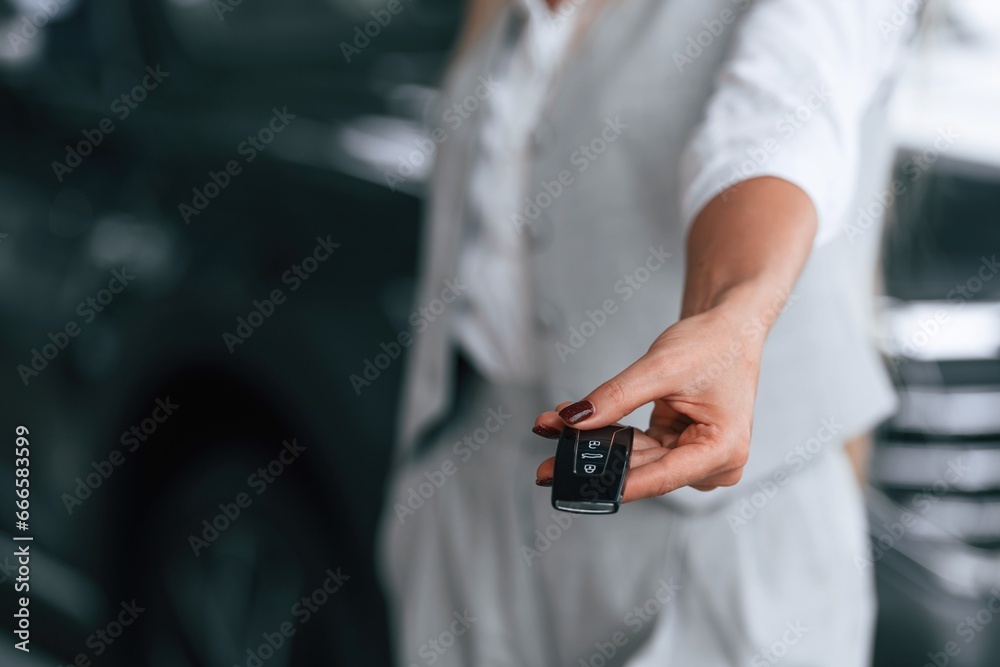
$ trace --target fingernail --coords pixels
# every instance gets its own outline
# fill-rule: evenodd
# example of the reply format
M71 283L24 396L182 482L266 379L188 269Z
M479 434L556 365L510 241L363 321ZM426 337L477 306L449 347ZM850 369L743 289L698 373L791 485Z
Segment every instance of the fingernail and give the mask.
M575 424L593 415L595 411L594 405L589 400L584 400L569 405L559 412L560 417L570 424Z
M552 486L553 480L552 478L542 478L535 480L536 485L542 487L548 487Z
M543 437L553 439L560 437L562 431L545 425L537 425L532 428L532 432Z

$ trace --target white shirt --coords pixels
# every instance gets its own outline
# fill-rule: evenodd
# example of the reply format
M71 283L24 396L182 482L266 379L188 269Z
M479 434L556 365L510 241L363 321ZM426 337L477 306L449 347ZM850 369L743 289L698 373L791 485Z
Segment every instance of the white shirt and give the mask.
M743 180L766 175L779 177L801 187L815 203L819 222L816 245L824 244L841 233L849 202L842 194L850 191L858 170L859 112L894 63L900 37L855 29L859 12L852 2L808 4L775 0L753 7L741 28L742 35L776 35L774 40L739 38L728 64L719 74L716 91L684 154L680 218L687 227L712 197ZM542 0L519 0L515 6L524 20L496 60L501 88L483 103L483 117L466 194L465 236L459 262L459 281L470 287L452 330L456 341L482 373L496 382L528 383L536 380L540 363L531 340L536 333L526 237L511 222L511 216L523 206L531 138L554 80L572 43L581 5L569 0L554 14ZM733 0L732 14L744 12L744 0ZM832 85L807 87L819 75ZM868 20L875 21L882 9L869 11ZM843 41L852 42L845 52Z
M510 38L494 63L500 85L497 91L483 102L483 119L467 193L465 235L459 263L458 282L470 288L455 321L454 333L459 343L481 373L497 382L528 383L536 379L539 365L533 354L534 346L526 344L535 334L525 235L510 221L525 196L530 142L552 82L565 55L575 27L578 7L574 5L556 15L540 0L522 0L518 7L523 24L513 19Z
M901 48L916 25L912 15L920 5L915 2L904 11L893 0L843 0L839 2L818 2L814 0L763 0L750 5L729 59L716 78L716 88L703 121L692 137L684 159L682 218L688 226L714 196L740 181L759 176L776 176L799 186L811 198L818 215L817 245L825 244L841 233L850 202L848 196L857 178L862 114L897 63ZM746 0L733 0L736 6L747 4Z

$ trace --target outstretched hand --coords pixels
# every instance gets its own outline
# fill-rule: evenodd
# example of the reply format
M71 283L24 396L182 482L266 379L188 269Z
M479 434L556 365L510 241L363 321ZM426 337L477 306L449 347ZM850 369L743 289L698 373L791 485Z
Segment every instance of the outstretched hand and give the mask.
M637 430L623 497L625 502L664 494L687 485L703 491L738 483L748 458L755 395L760 363L760 346L750 329L731 319L728 315L712 311L680 321L660 335L643 357L576 403L564 403L538 416L533 431L546 437L557 437L564 425L586 430L613 424L647 402L655 403L647 431ZM555 458L549 458L538 467L537 479L543 483L552 478Z

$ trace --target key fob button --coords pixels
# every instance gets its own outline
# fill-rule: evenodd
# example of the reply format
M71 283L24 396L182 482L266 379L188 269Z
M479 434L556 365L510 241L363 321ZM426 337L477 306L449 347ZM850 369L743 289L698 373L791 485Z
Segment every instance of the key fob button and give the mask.
M591 439L581 439L577 445L575 470L576 474L597 475L604 473L610 450L610 441Z
M619 424L583 432L568 426L564 429L557 446L552 492L552 504L555 509L563 511L593 514L611 514L617 512L619 507L633 441L633 429Z
M589 446L579 447L577 452L576 465L576 470L577 474L599 474L603 473L607 463L610 445L601 442L600 446L594 447L593 449Z

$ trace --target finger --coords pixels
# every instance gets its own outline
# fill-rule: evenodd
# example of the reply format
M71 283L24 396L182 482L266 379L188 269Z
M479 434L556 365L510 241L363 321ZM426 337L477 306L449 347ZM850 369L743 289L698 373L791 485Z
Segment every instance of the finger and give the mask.
M670 449L661 446L644 449L638 449L634 447L629 462L629 468L631 469L650 464L660 460Z
M733 486L741 480L743 472L742 468L721 473L707 478L702 482L712 488Z
M581 429L593 429L612 424L642 405L668 394L672 391L669 374L656 357L645 355L618 375L604 383L580 401L567 406L559 411L559 415L565 423Z
M558 405L555 411L550 411L544 412L536 418L532 431L534 433L545 438L556 439L560 436L565 423L559 416L557 410L562 409L571 404L570 402L565 402Z
M565 423L556 411L548 411L539 415L535 421L532 432L540 436L551 439L558 439L562 433ZM635 442L633 448L661 447L665 443L658 437L648 437L642 431L637 429ZM676 441L677 435L673 433L665 434L663 439ZM564 408L572 403L565 402L557 405L557 410Z
M551 457L541 463L536 470L536 484L549 486L554 475L555 457ZM542 482L548 482L548 484L539 484Z
M676 446L680 438L680 434L672 430L665 430L661 428L651 426L646 432L652 440L656 442L659 447L672 448Z
M637 431L636 435L642 437L636 437L629 461L629 469L634 468L652 463L660 459L670 450L661 446L654 440ZM555 457L550 457L541 463L536 470L536 485L540 482L548 482L543 486L548 486L554 476Z
M722 487L726 487L733 486L741 480L743 473L743 468L740 467L708 477L699 484L692 484L691 487L701 491L710 491Z
M628 502L642 498L656 497L688 485L705 485L705 480L718 473L719 457L710 445L692 444L665 450L665 454L653 462L631 469L626 479L623 501Z
M662 446L655 440L647 436L640 431L636 431L628 467L632 468L654 462L663 456L669 449ZM553 478L555 457L550 457L541 463L536 470L536 480L547 480Z
M652 437L645 432L635 428L634 433L632 449L634 454L637 450L654 449L664 449L664 443L656 437Z
M655 400L654 408L650 417L650 426L647 432L654 437L661 437L669 435L678 436L695 421L687 415L680 412L674 407L661 400Z

